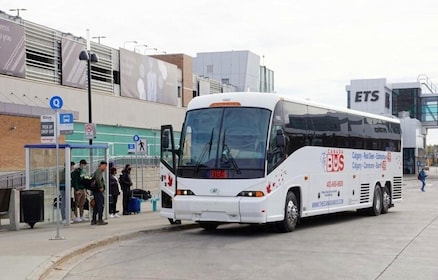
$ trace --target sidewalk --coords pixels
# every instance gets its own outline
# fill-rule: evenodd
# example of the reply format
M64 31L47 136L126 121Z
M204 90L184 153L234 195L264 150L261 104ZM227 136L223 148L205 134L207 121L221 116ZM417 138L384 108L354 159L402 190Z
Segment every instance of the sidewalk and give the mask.
M64 261L74 256L86 251L100 246L104 246L120 240L131 238L142 232L147 231L161 230L164 228L178 228L191 227L195 225L194 223L185 223L182 225L170 225L167 219L160 217L158 212L152 212L149 205L150 203L146 201L142 205L145 209L140 214L124 216L117 218L108 219L109 224L101 226L95 225L91 226L89 221L71 224L70 226L66 226L60 225L59 236L65 238L61 240L50 240L57 236L57 232L56 223L37 223L33 230L26 224L20 224L21 227L19 231L0 230L0 280L21 279L44 279L46 273Z

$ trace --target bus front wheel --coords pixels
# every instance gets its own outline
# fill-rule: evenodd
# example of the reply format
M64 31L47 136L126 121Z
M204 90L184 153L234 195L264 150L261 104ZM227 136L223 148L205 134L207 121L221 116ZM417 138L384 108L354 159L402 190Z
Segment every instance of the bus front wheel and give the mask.
M382 197L382 208L381 213L384 214L388 213L390 207L391 201L391 194L388 186L387 185L383 188Z
M295 229L298 222L299 216L299 210L297 200L295 194L292 192L288 192L286 199L284 218L284 220L279 222L277 222L277 227L280 232L290 232L294 230Z
M218 223L214 222L199 222L200 227L204 229L204 230L211 231L216 229L219 225Z
M169 223L173 225L176 224L181 224L181 220L176 220L169 218L168 219Z

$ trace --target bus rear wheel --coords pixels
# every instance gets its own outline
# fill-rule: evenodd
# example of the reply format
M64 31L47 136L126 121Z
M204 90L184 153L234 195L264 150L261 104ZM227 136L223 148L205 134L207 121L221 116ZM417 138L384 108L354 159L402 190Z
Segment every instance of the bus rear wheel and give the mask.
M377 216L381 214L382 212L382 190L380 186L378 185L375 186L374 194L373 205L369 210L369 214L373 216Z
M277 229L281 232L290 232L294 230L295 230L297 224L299 219L299 210L297 200L295 194L292 192L288 192L286 199L285 207L284 220L276 223Z

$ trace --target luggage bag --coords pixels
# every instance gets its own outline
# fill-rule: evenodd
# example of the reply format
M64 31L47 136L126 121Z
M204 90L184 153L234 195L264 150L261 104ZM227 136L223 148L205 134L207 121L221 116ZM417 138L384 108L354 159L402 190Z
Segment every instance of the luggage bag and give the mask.
M140 203L140 199L135 197L131 197L128 203L128 211L129 213L133 213L137 214L140 213L141 208Z

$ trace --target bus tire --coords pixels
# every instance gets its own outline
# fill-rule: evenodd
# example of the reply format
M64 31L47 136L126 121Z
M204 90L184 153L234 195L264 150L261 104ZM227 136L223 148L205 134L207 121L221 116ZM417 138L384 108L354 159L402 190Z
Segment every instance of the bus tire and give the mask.
M388 213L391 203L391 194L388 186L386 184L382 191L382 206L381 213L384 214Z
M209 231L216 230L219 225L218 223L214 222L199 222L200 227L204 229L205 230Z
M176 224L181 224L181 220L176 220L169 218L168 219L169 223L173 225Z
M297 201L296 197L294 193L290 191L287 195L285 204L284 215L284 220L282 221L277 222L276 226L279 231L284 233L293 231L295 229L299 219L299 210Z
M382 190L380 186L376 184L374 192L373 205L369 210L368 213L373 216L377 216L381 214L382 210Z

